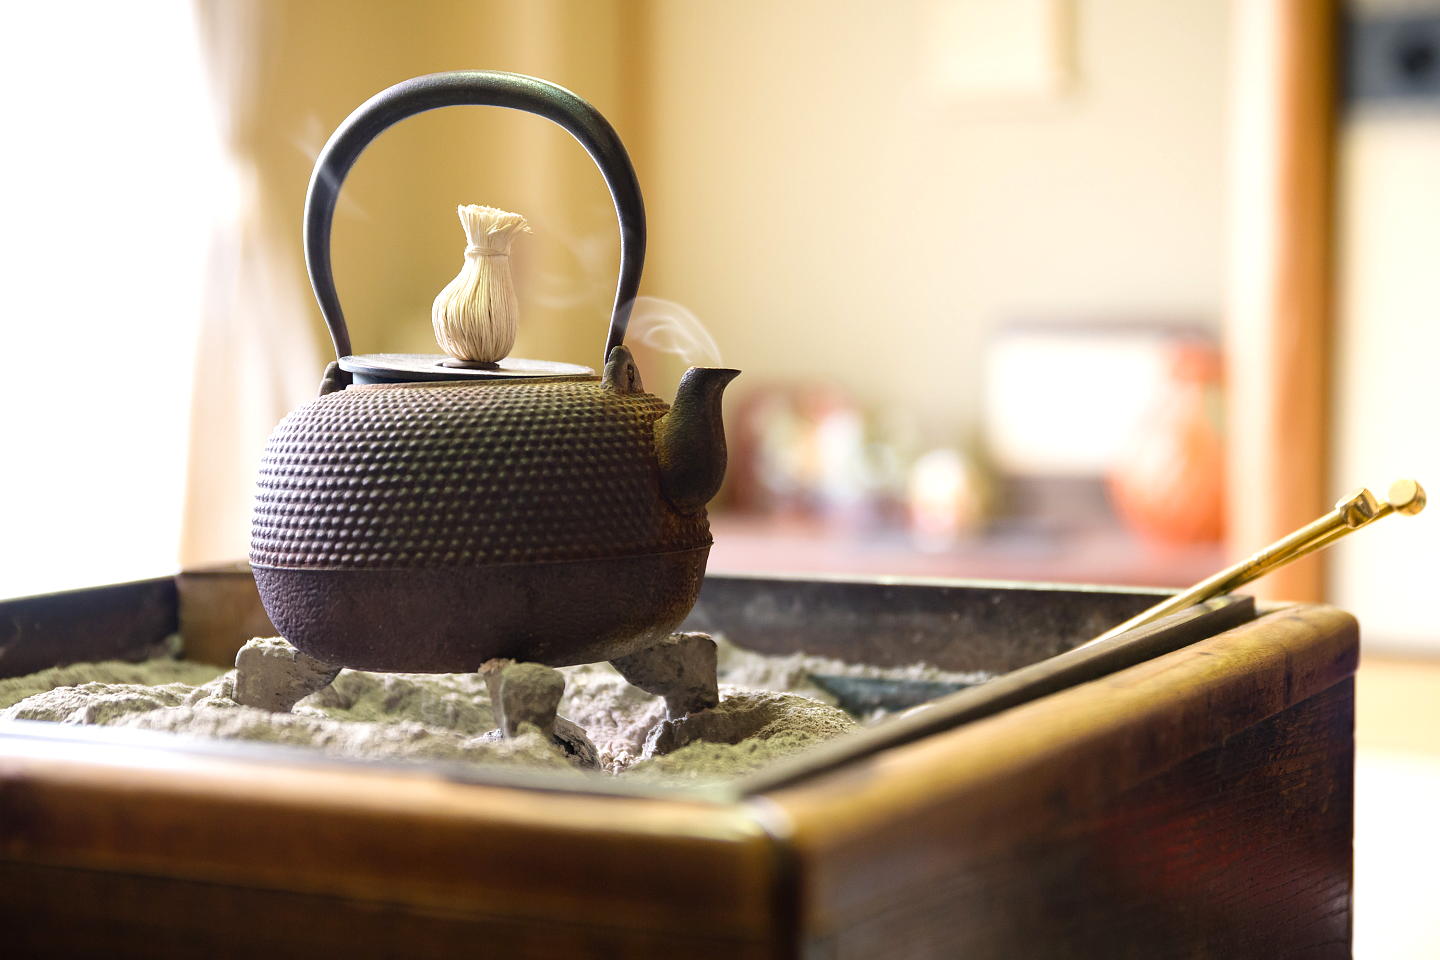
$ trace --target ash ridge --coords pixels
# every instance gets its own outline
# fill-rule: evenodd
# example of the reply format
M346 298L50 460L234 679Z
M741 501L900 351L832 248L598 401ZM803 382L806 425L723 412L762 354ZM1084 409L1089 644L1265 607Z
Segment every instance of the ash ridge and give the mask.
M290 714L239 706L233 697L235 671L197 663L159 657L139 664L117 661L70 665L0 682L0 719L22 719L167 731L187 736L296 745L350 758L521 765L588 775L576 769L564 751L531 728L509 741L486 736L496 727L484 679L478 674L385 674L343 669L330 687L301 700ZM630 684L607 663L562 668L568 686L559 713L584 728L596 746L604 773L666 783L694 783L735 778L857 728L857 722L806 680L809 672L867 671L871 668L806 656L770 657L721 643L721 705L686 718L693 741L665 755L644 757L646 735L666 717L664 701ZM797 692L779 692L761 687L789 687Z

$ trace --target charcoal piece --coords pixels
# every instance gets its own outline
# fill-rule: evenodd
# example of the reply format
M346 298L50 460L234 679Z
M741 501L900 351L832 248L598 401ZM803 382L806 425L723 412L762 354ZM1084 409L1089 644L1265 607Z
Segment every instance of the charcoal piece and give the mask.
M589 769L600 769L599 752L582 727L564 717L557 717L553 737L555 741L577 765Z
M507 739L516 736L521 724L528 723L540 729L545 736L555 738L557 710L565 689L565 678L556 669L541 664L497 659L488 661L481 668L490 696L495 721Z
M715 707L719 703L716 644L709 635L697 632L673 633L657 645L627 656L614 659L610 662L629 682L644 691L665 698L668 719L677 720L690 714Z
M303 653L282 638L252 638L237 652L234 698L239 704L277 712L289 712L299 700L328 686L338 674L341 668L318 660Z
M950 681L812 673L808 679L821 689L835 697L838 705L853 715L863 717L878 710L893 712L907 709L979 684Z

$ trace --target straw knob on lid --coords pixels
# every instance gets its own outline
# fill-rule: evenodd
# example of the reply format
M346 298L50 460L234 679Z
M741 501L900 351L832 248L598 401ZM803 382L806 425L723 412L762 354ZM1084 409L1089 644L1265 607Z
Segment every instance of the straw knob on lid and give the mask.
M459 273L436 297L432 307L432 323L437 343L452 359L446 365L468 367L494 364L508 355L517 337L519 308L510 266L509 253L516 234L530 231L524 216L484 205L459 205L457 211L467 238L464 263Z

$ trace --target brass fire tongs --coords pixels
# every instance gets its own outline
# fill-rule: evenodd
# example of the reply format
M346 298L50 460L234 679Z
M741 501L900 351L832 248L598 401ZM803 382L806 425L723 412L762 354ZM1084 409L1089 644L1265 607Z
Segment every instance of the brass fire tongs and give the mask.
M1400 479L1389 488L1387 501L1380 501L1366 488L1338 501L1331 512L1273 543L1244 560L1155 605L1084 644L1080 648L1091 646L1209 599L1229 593L1293 561L1330 545L1340 539L1393 513L1416 515L1424 509L1427 499L1423 487L1414 479Z
M1286 564L1332 544L1347 535L1393 513L1419 514L1425 506L1426 494L1418 482L1404 478L1391 485L1386 502L1379 501L1367 488L1339 501L1332 511L1240 562L1155 605L1074 649L1089 647L1212 598L1227 594ZM865 714L877 709L892 711L925 705L936 698L976 684L822 674L810 674L810 680L834 696L841 706L853 713Z

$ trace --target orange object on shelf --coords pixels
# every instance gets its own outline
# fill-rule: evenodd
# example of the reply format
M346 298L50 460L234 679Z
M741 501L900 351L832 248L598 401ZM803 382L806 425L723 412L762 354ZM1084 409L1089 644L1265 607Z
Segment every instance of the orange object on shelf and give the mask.
M1176 347L1169 382L1143 420L1134 444L1122 456L1109 476L1109 491L1117 512L1135 533L1147 539L1167 543L1199 543L1220 541L1224 533L1224 491L1225 477L1220 354L1212 344L1190 342Z

